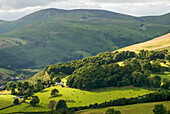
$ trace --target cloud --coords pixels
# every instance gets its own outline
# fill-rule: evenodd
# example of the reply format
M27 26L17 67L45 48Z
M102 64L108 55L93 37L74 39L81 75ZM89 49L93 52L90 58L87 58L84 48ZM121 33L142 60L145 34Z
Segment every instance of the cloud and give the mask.
M0 10L10 11L11 10L24 8L29 7L44 6L49 4L49 3L61 1L61 0L0 0ZM62 0L63 1L65 0Z
M155 2L153 3L163 2L167 2L170 0L90 0L93 1L101 3L152 3Z
M122 13L135 16L140 16L157 15L161 15L166 13L170 13L170 0L169 2L165 2L165 0L163 0L160 2L151 2L153 0L150 0L150 2L143 2L127 3L118 2L113 4L114 3L102 3L101 5L103 10L104 9L114 11L120 13ZM132 1L134 0L130 0Z
M140 16L155 15L159 15L170 12L170 0L0 0L0 21L1 19L10 20L14 20L33 12L37 11L41 9L49 8L68 9L102 9L120 13L122 13L135 16Z

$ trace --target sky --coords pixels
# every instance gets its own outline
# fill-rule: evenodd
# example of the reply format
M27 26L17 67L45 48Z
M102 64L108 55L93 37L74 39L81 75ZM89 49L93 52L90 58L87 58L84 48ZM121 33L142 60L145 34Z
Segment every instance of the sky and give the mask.
M100 9L112 11L114 12L126 14L139 17L140 16L148 16L161 15L166 13L170 13L170 0L0 0L0 20L7 20L9 21L18 19L26 15L42 9L50 8L67 9L65 10L78 9Z

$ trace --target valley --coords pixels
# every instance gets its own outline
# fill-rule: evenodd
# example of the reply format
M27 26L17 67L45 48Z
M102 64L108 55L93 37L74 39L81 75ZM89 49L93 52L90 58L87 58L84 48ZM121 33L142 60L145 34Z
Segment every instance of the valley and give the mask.
M35 12L15 21L5 22L7 21L0 21L0 108L0 113L39 113L46 114L50 113L69 114L104 114L108 109L113 108L123 114L145 113L148 114L152 113L156 104L163 104L168 112L170 109L170 66L170 27L169 14L158 16L140 17L136 17L103 10L88 10L84 9L70 10L64 10L51 8ZM58 104L63 101L61 108ZM51 100L54 104L50 104Z
M18 20L10 22L4 22L0 24L0 63L1 61L0 67L11 66L12 68L19 69L27 68L38 69L44 68L47 65L52 64L56 64L60 62L67 62L73 60L81 59L87 57L93 56L101 52L109 51L113 51L120 48L137 43L143 42L165 34L169 32L170 28L168 24L169 21L164 21L167 23L152 23L152 20L141 20L144 18L139 18L131 16L108 11L100 10L71 10L49 9L45 9L31 14L24 17ZM165 17L165 14L159 17L165 19L169 19L168 13ZM159 19L158 17L151 17L156 20ZM145 29L139 29L145 25Z

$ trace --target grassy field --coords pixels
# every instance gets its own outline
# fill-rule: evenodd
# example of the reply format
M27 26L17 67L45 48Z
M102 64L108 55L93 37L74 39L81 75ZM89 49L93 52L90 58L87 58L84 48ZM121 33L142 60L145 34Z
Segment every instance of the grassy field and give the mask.
M22 112L39 111L48 111L47 104L48 104L50 100L54 100L58 101L61 99L66 100L67 102L68 107L84 106L87 105L97 103L101 103L107 101L113 100L114 99L121 98L126 97L124 98L137 97L138 95L142 95L153 92L156 90L148 89L138 88L132 87L128 87L114 88L116 87L111 88L107 88L99 89L91 91L85 91L77 89L69 88L65 87L63 88L59 86L55 86L53 87L47 88L45 89L41 92L34 94L37 95L40 99L40 105L36 107L32 107L27 103L23 103L20 105L16 106L0 111L0 113L2 113L7 112L5 113L24 111ZM60 93L63 96L54 97L56 98L51 98L50 94L52 89L54 89L54 88L58 89Z
M39 72L43 70L41 69L22 69L22 71L26 71L33 72Z
M155 105L158 104L162 104L168 109L166 110L170 110L170 101L163 101L165 102L160 102L148 103L134 104L135 105L120 106L110 107L98 109L92 109L84 110L76 112L76 114L106 114L104 113L108 110L107 109L111 108L115 108L113 109L121 111L122 114L153 114L153 110Z
M170 79L170 72L167 72L167 71L163 73L158 74L160 73L155 74L151 74L151 78L153 76L159 76L164 79L167 78L169 81Z
M118 50L121 51L125 50L138 51L143 49L148 50L153 50L164 49L168 49L170 52L170 47L169 49L170 45L170 33L167 34L162 36L149 41L133 45L120 49Z
M0 68L0 71L10 75L13 74L15 74L15 71L7 70L9 69Z
M0 109L4 107L9 106L13 104L13 99L11 99L15 96L11 95L0 95Z

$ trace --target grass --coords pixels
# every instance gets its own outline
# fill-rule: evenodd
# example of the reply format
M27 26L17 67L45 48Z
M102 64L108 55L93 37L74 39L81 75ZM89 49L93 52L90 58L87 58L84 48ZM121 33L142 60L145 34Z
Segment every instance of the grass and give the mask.
M0 68L0 71L10 75L13 74L15 74L15 71L7 70L9 69Z
M59 101L60 99L65 100L67 101L67 105L68 107L85 106L91 104L97 103L101 103L107 101L113 100L114 99L121 98L126 97L124 98L137 97L138 95L142 95L153 92L156 90L140 88L130 87L122 87L118 88L116 87L99 89L91 91L85 91L77 89L70 88L58 86L54 86L54 87L47 88L45 89L41 92L34 94L37 95L40 99L40 105L36 107L31 107L29 104L25 103L20 104L22 105L12 107L4 110L0 111L0 113L4 113L4 112L8 113L15 112L23 111L25 112L36 111L34 112L43 111L48 111L47 104L48 104L50 100L54 100ZM54 89L54 88L58 89L60 93L63 96L54 97L56 98L51 98L50 94L52 89Z
M90 57L92 55L90 53L83 51L80 50L75 52L83 55L83 57Z
M162 36L154 39L152 40L137 44L126 47L125 48L119 49L119 51L128 50L133 51L137 51L138 53L138 51L143 49L148 50L155 50L164 49L168 49L169 51L170 43L170 33L167 34Z
M35 75L30 78L29 78L25 81L29 81L32 85L33 84L37 83L38 80L46 81L50 79L50 77L46 71L44 74L44 71L41 71L35 74ZM59 77L59 78L64 80L65 83L66 81L65 77L67 76L67 75L63 73L58 73L60 74L55 75L55 77Z
M13 104L13 97L15 96L11 95L0 95L0 109L4 107L9 106Z
M11 93L11 91L3 90L5 91L0 91L0 95L7 95Z
M76 114L106 114L104 113L108 110L107 109L111 108L115 108L113 109L121 111L122 114L153 114L153 110L155 105L158 104L162 104L168 109L166 110L170 110L170 101L163 101L165 102L161 102L147 103L143 103L131 105L123 106L117 106L104 108L98 109L89 109L76 112Z
M39 72L43 70L39 69L21 69L24 71L35 72Z
M19 38L10 38L4 37L0 37L0 42L1 40L0 47L0 48L4 48L14 46L19 46L20 44L23 45L27 45L28 42L25 40L23 40Z
M159 76L164 79L166 78L166 79L170 80L170 72L167 72L167 71L163 73L157 73L149 75L152 77L155 76Z

